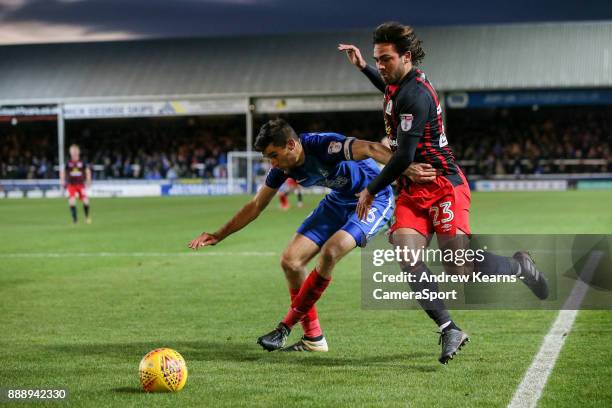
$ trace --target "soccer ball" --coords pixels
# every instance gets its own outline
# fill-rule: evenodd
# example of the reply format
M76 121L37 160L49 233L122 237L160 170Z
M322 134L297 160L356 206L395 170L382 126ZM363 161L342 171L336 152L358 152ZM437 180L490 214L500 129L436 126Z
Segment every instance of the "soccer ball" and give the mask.
M144 390L148 392L176 392L181 390L184 386L187 380L188 372L184 358L175 350L168 348L158 348L147 353L141 361L139 366L140 382Z

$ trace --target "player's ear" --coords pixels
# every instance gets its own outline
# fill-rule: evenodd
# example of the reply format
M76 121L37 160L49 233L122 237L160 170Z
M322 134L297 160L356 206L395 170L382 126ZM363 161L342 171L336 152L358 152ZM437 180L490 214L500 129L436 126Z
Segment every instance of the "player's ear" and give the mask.
M294 150L295 146L296 146L295 139L291 138L289 138L286 145L289 150Z
M409 51L405 53L404 52L403 59L403 63L407 63L407 62L411 61L411 52Z

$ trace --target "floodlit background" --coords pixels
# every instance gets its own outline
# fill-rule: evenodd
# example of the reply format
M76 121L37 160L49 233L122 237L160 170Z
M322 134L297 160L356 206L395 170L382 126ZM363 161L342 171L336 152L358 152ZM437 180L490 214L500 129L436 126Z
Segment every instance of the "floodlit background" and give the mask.
M510 403L559 312L555 311L453 311L456 320L473 340L448 367L439 366L436 328L421 311L374 311L361 309L360 257L357 250L338 265L332 285L317 306L331 350L327 355L263 354L254 341L280 319L290 303L278 258L295 230L323 196L324 189L306 190L305 207L281 211L276 200L255 223L215 247L189 254L185 244L203 231L214 231L237 211L261 184L269 166L250 147L260 125L270 118L285 117L298 132L331 131L378 142L383 138L382 96L336 47L337 43L354 43L371 63L373 27L390 19L415 26L427 55L421 66L439 93L449 142L472 187L471 229L482 234L612 234L612 3L608 1L422 2L285 2L270 0L130 0L0 0L0 344L6 356L0 368L0 387L67 387L75 406L226 406L249 405L308 406L431 406L504 407ZM541 393L538 407L610 406L612 318L609 311L580 311ZM144 395L138 388L137 364L147 351L161 346L173 347L184 355L191 373L184 391L177 395ZM57 175L72 143L78 144L93 173L91 225L86 224L79 204L79 223L73 226Z

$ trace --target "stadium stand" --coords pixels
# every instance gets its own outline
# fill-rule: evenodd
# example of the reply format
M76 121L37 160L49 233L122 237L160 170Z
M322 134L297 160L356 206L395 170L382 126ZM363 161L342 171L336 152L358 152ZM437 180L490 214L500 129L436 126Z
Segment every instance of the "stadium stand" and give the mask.
M472 110L468 116L464 111L450 111L447 126L451 143L463 167L469 175L508 175L607 172L612 171L612 158L609 140L612 129L612 109L568 108ZM93 165L94 179L148 178L224 178L227 174L227 151L244 149L244 122L236 117L206 119L190 118L100 121L78 121L71 125L73 136L69 142L81 145L85 159ZM12 179L33 178L57 178L57 173L52 169L57 163L56 142L52 130L40 125L32 126L32 133L9 133L0 150L0 177ZM383 136L380 115L375 112L361 113L340 113L283 115L300 131L335 131L363 139L378 140ZM263 115L256 119L257 125L271 116Z
M301 131L331 130L371 140L382 138L380 96L334 47L339 42L352 42L369 54L371 32L350 32L240 37L0 46L0 158L0 179L56 178L68 144L81 144L85 158L92 163L95 179L224 178L227 151L248 149L248 141L265 118L285 116ZM579 23L531 24L418 28L428 53L423 66L445 102L458 95L459 103L445 105L448 135L462 166L473 176L610 172L610 150L612 66L609 62L612 22L587 22ZM472 95L486 102L500 97L488 98L487 92L512 92L503 103L485 108L467 102ZM506 108L502 104L523 97L550 101L551 96L556 99L543 108L529 102ZM12 117L11 110L40 109L39 121L32 116ZM57 108L63 112L55 122L53 113Z

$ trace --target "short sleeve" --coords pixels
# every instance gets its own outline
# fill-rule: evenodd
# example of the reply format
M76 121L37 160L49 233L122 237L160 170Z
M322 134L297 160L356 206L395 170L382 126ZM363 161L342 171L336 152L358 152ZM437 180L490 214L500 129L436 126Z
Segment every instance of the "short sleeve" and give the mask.
M289 176L281 170L277 168L271 168L266 176L265 185L273 189L279 189Z
M351 137L348 138L343 135L335 133L312 133L306 135L302 138L302 142L307 151L314 152L322 161L330 163L337 163L343 161L352 160L352 151L351 146L355 139Z
M405 97L398 101L397 111L399 118L399 122L397 130L398 143L403 136L420 138L423 136L425 127L429 117L431 102L430 98L425 93L420 93L411 101L403 100L407 98Z

